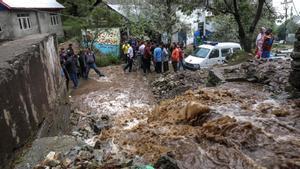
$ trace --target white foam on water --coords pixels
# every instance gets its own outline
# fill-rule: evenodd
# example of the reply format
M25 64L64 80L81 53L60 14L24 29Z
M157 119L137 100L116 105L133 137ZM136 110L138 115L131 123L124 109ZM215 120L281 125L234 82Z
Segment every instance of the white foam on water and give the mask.
M84 140L84 142L88 145L92 147L94 147L98 139L94 136L94 137Z
M278 102L273 99L268 99L266 100L262 100L264 101L255 102L257 103L253 105L252 108L254 110L258 110L259 107L265 105L269 105L275 108L278 108L280 106Z
M112 81L113 80L109 77L105 76L106 77L100 77L96 76L94 77L94 76L90 78L98 82L106 82L111 83Z
M104 115L102 114L109 115L117 115L126 111L127 111L132 108L141 108L148 107L150 106L141 99L132 99L130 93L127 91L121 91L113 94L109 92L93 92L87 95L83 102L93 109L99 114Z
M126 130L129 130L133 128L139 124L141 122L135 118L131 120L132 121L127 122L125 127L122 129Z

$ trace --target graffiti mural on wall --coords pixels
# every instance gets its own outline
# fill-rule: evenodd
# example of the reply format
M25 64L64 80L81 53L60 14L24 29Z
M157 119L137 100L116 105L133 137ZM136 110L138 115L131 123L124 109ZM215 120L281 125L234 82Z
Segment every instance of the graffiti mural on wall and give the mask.
M120 32L119 28L101 28L97 29L92 29L82 30L82 33L84 41L83 43L87 46L88 45L93 44L94 47L100 52L104 54L111 54L115 56L119 56L120 52Z

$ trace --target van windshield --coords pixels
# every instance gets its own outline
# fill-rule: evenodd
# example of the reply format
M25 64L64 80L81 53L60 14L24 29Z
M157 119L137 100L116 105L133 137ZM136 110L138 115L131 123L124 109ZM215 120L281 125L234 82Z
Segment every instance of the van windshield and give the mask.
M203 48L198 48L193 52L192 56L198 57L201 58L205 58L208 54L210 50L211 49Z

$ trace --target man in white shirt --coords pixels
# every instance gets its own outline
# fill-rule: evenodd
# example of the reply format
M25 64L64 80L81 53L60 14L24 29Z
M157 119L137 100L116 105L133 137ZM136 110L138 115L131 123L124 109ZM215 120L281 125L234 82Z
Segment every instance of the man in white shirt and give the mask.
M140 66L141 66L142 69L144 64L143 58L144 58L145 45L143 41L142 41L140 46L138 50L139 52L139 58L138 58Z
M128 56L127 54L128 59L128 63L127 64L124 68L124 73L129 67L129 72L133 71L132 70L132 67L134 54L133 49L130 43L130 46L128 50Z
M262 47L265 33L266 29L263 27L260 28L260 33L258 35L256 39L256 57L259 58L261 57L262 53Z

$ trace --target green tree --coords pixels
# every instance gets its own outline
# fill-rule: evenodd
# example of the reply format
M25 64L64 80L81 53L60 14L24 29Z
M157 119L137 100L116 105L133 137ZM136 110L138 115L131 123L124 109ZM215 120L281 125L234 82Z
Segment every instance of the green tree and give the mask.
M285 30L288 33L295 33L297 30L299 26L291 19L288 19L286 22L286 30L285 27L285 23L284 23L277 27L277 28L275 32L276 32L277 36L280 40L284 40L285 38Z
M169 42L170 42L172 34L176 33L184 27L176 14L178 12L181 5L184 1L176 0L130 0L132 1L124 0L120 0L119 3L123 6L123 10L126 14L135 24L132 25L136 28L131 28L134 30L142 30L136 32L143 33L153 30L156 32L161 34L166 32L168 37Z
M250 52L252 48L253 44L254 34L256 32L256 28L262 16L270 14L271 15L273 14L273 10L270 4L265 1L267 0L255 0L257 1L249 0L189 0L191 1L186 1L185 6L181 7L183 11L190 11L196 8L201 8L205 7L206 10L212 11L214 15L218 16L225 16L223 15L229 16L233 18L237 27L237 31L239 40L241 44L245 51Z
M65 33L67 38L73 38L71 37L81 36L81 30L85 30L89 28L91 29L96 28L120 27L125 23L124 19L118 14L107 6L102 0L58 0L65 6L65 10L63 12L63 23Z

